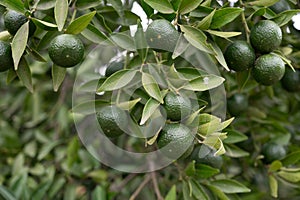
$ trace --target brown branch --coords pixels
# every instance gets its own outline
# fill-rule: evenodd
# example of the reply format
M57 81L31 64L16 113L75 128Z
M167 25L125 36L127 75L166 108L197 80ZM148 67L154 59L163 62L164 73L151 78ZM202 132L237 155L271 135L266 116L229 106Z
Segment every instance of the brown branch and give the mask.
M120 184L116 185L111 185L110 189L111 191L115 191L115 192L119 191L130 182L133 178L137 176L137 174L129 174L129 175L124 178L124 179Z
M153 184L156 195L158 200L162 200L164 199L161 194L159 189L157 179L156 172L151 172L151 177Z
M135 200L139 194L148 182L149 182L151 178L150 174L149 176L148 174L144 180L136 190L131 196L129 200Z

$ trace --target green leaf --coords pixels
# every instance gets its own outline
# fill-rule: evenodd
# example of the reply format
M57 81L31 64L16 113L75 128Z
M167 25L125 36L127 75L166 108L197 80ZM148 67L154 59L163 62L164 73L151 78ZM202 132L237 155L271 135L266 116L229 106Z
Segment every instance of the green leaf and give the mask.
M192 198L192 191L190 187L189 186L190 183L186 181L183 181L182 189L183 195L184 200L192 200L195 198Z
M25 145L27 146L24 147L24 151L25 155L26 155L32 158L36 156L37 150L37 143L34 141L31 142Z
M16 70L16 74L17 74L19 78L27 89L28 89L32 94L34 90L33 87L32 80L31 71L25 59L26 58L22 58L19 65L18 69Z
M226 155L230 157L237 158L242 157L249 156L249 153L243 150L236 146L231 144L227 144L226 146L225 144Z
M56 0L55 9L54 7L55 20L59 31L62 31L64 27L66 19L67 19L68 13L68 6L69 8L68 0Z
M74 138L69 142L67 149L67 164L70 169L74 163L78 160L78 153L80 146L77 135L76 137L72 137Z
M217 87L221 85L225 80L224 78L214 75L204 75L206 76L201 76L190 81L186 85L185 84L183 88L188 90L197 91L206 91Z
M72 184L67 184L65 188L64 189L64 193L63 193L64 195L63 200L76 200L76 191L77 185L74 183L70 183Z
M203 189L199 183L192 179L191 182L193 196L198 200L209 200L209 197L208 196Z
M136 47L135 49L135 43L132 37L127 34L123 33L118 33L111 35L111 37L112 41L116 43L116 45L117 45L126 50L133 51L135 51Z
M106 192L102 186L98 185L93 191L91 196L91 200L98 200L102 199L100 200L104 199L103 200L107 199L106 194L107 196Z
M52 184L51 188L49 190L48 194L51 200L52 199L53 199L61 189L62 189L66 182L65 178L61 177L57 178L59 179L54 180L54 182Z
M32 56L36 61L43 62L47 62L45 58L37 51L36 50L31 48L27 46L26 48L26 52Z
M201 30L205 30L209 28L211 24L212 20L216 10L214 9L211 13L204 18L198 23L197 27L201 29Z
M58 66L54 64L52 67L52 74L53 88L55 92L57 92L65 77L66 73L66 68L63 68Z
M187 167L186 167L184 171L186 175L191 177L192 175L193 177L196 172L195 163L194 159L193 161L189 163Z
M246 193L251 191L251 190L242 184L234 180L228 179L222 179L220 180L212 181L211 184L219 189L225 193L231 194L236 193Z
M181 15L186 14L192 11L198 7L201 3L204 0L192 0L194 1L188 0L181 0L181 3L179 7L179 10L178 10Z
M31 19L36 26L44 30L49 31L56 31L57 29L57 25L54 24L49 22L43 21L39 19L33 18L31 18Z
M226 38L234 37L242 34L240 33L242 32L227 32L219 31L211 30L207 30L205 31L211 34L219 37Z
M74 106L72 109L72 112L76 114L88 115L93 114L100 108L109 104L110 103L102 100L93 100L91 101L87 101Z
M293 152L289 154L284 158L281 161L284 166L292 165L297 163L298 161L299 163L300 157L300 151L297 151Z
M135 34L134 39L135 46L138 52L140 57L143 63L146 59L147 57L148 48L145 47L147 47L147 43L145 37L142 25L140 21L139 20L137 30Z
M141 125L145 124L145 123L151 116L159 106L160 104L159 102L151 98L150 98L145 105L142 113L142 116L140 124Z
M272 20L280 26L280 27L286 25L296 14L300 12L300 9L296 10L287 10L279 14L274 18Z
M157 82L156 81L153 77L153 76L147 73L142 73L142 83L144 88L149 95L161 103L165 102L163 100L163 98L160 89Z
M257 1L249 2L250 5L259 6L263 6L268 7L274 4L280 0L255 0Z
M278 182L273 175L269 175L269 185L271 193L271 196L275 198L279 197L278 196Z
M101 4L102 2L99 0L77 0L76 3L76 9L82 10L86 10L90 8L93 8Z
M104 33L103 33L94 26L91 24L89 24L86 29L84 29L81 33L84 37L94 43L99 44L105 41L107 38Z
M60 144L61 144L61 141L54 141L52 142L51 142L43 146L39 152L37 159L40 161L48 155L54 148Z
M129 70L126 69L118 71L117 72L113 74L105 80L103 84L98 88L97 92L110 91L116 90L126 86L126 85L130 83L130 82L135 76L137 72L136 70Z
M106 180L108 176L107 171L103 170L99 169L101 170L96 170L89 173L89 174L86 176L91 178L98 183L100 183Z
M177 199L176 192L176 185L173 185L169 192L168 193L165 198L165 200L176 200Z
M224 57L223 53L219 47L216 43L212 43L212 48L213 46L214 50L216 53L215 57L220 64L228 71L230 71L230 69L228 67Z
M231 144L236 143L247 140L248 138L247 136L240 132L235 130L229 129L231 130L226 130L227 134L227 138L224 140L223 141L224 143Z
M220 172L219 169L214 168L210 166L202 164L196 164L196 171L195 176L198 178L202 179L206 179L211 177L219 173Z
M189 116L185 122L186 125L190 125L193 124L193 121L194 123L197 118L198 120L199 114L205 107L203 107L194 112Z
M137 103L141 101L141 98L137 98L139 99L136 99L129 101L119 103L116 105L124 110L131 110Z
M207 185L208 187L212 192L214 194L221 200L230 200L224 193L223 191L216 187L212 185Z
M107 0L108 2L109 3L110 3L115 10L120 14L123 14L121 12L123 8L123 5L121 0Z
M151 6L154 9L160 12L160 13L169 14L174 12L174 10L171 4L168 0L144 0L144 2Z
M0 0L0 4L12 10L14 10L21 13L24 13L25 11L24 2L23 4L22 0Z
M47 194L47 192L49 189L52 183L52 181L48 181L44 183L39 186L33 193L31 197L32 200L43 200L45 198L45 194Z
M17 69L20 61L26 48L29 32L29 22L24 23L17 32L12 41L12 45L11 43L12 49L12 55L14 63L14 67L16 71Z
M181 29L184 33L184 37L188 40L190 44L194 46L200 50L211 54L214 54L213 50L212 50L210 45L207 42L207 38L205 34L202 31L195 28L191 26L185 25L180 25Z
M86 28L93 18L96 13L96 11L94 11L89 13L88 13L77 18L67 27L66 33L69 34L75 34L75 35L80 33Z
M10 191L3 186L0 185L0 195L3 199L8 200L17 200Z
M213 17L213 19L210 28L213 29L217 29L222 27L227 24L231 22L243 12L243 9L239 8L235 8L227 7L228 8L223 8L216 11Z
M7 74L6 83L8 84L12 82L17 76L17 75L14 69L9 69Z
M282 168L282 163L278 160L276 160L272 162L268 170L270 171L268 172L275 172Z
M175 59L176 58L186 51L190 44L188 42L184 37L183 34L180 34L175 48L172 55L172 59Z
M284 179L290 182L295 183L299 182L300 180L300 172L293 172L282 171L278 172L278 175Z

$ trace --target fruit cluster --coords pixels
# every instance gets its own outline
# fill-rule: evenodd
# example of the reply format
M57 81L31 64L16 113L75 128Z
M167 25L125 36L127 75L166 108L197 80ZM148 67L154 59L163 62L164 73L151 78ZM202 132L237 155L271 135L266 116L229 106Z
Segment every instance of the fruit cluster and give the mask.
M83 58L84 54L84 46L81 40L77 36L69 34L62 34L55 37L50 43L48 50L49 55L54 64L58 65L58 66L67 68L72 67L80 63ZM36 29L36 25L30 20L30 16L28 17L21 13L17 12L13 10L8 10L4 15L4 22L5 28L11 36L15 36L23 25L29 21L29 28L28 37L32 37ZM13 68L14 64L12 53L12 48L10 43L6 41L0 40L0 72L3 72Z

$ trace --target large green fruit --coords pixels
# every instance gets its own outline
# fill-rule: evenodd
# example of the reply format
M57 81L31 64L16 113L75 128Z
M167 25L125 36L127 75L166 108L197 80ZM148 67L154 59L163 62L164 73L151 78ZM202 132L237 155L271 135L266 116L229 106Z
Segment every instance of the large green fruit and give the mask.
M270 163L276 160L279 160L285 157L286 156L286 152L285 148L281 145L274 143L271 142L269 143L264 144L262 149L262 153L264 156L264 160L266 163Z
M13 68L13 62L11 48L10 44L8 42L0 41L0 72L6 71L7 70L11 68Z
M300 91L300 73L299 69L296 69L295 72L290 68L288 67L286 67L284 76L283 77L281 80L281 85L282 83L283 88L289 92L295 92Z

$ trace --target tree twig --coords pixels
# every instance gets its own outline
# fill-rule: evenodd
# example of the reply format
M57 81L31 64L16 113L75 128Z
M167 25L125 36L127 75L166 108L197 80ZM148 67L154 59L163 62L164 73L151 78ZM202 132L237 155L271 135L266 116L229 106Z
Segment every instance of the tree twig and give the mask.
M158 186L156 172L151 172L151 177L155 192L158 200L162 200L164 199L161 194Z
M137 176L138 175L133 173L131 174L130 174L124 178L124 179L120 184L116 185L111 185L110 190L112 191L116 191L116 192L121 190L122 188L128 184L128 182L130 182L133 178Z
M149 182L151 178L150 174L149 176L148 174L144 180L136 190L131 196L129 200L135 200L136 198L148 182Z

